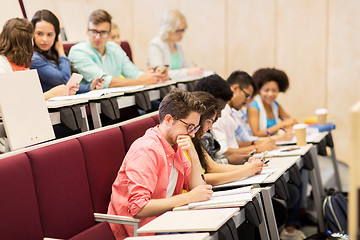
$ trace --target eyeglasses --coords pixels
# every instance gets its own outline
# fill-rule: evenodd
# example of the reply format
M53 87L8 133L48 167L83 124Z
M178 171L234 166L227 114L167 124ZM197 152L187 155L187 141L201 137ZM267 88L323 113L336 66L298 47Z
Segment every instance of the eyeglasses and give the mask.
M179 29L175 31L176 34L180 34L185 32L186 29L185 28L183 29Z
M92 37L96 37L99 34L100 37L103 38L107 38L109 36L110 32L106 31L98 31L95 29L88 29L89 32Z
M174 117L172 117L176 120L178 120L187 126L187 132L190 133L194 132L195 133L199 130L200 126L201 125L196 126L193 124L189 124L182 120L178 118Z
M252 95L251 95L246 92L240 87L239 87L241 91L245 94L245 97L247 101L251 99L252 97Z

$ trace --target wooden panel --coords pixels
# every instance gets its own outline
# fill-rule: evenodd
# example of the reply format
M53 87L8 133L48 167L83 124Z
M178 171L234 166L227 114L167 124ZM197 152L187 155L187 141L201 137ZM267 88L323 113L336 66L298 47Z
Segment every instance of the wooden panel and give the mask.
M206 69L215 71L224 77L228 77L225 74L225 18L226 14L225 11L226 1L210 0L199 0L195 1L191 0L180 0L180 9L186 17L188 22L188 28L183 40L183 48L187 59L196 63L197 65L202 66Z
M23 0L24 5L28 19L30 22L32 18L36 11L43 9L47 9L51 11L58 17L59 17L59 13L57 10L56 4L55 0ZM13 0L12 0L12 1L16 2Z
M290 89L283 95L279 97L279 101L290 115L296 118L301 122L304 117L313 116L315 109L322 107L326 107L325 98L326 84L325 86L326 54L326 12L327 2L323 0L316 1L308 0L289 1L285 0L277 0L277 10L276 63L276 67L285 71L289 77L290 81Z
M134 17L133 26L134 32L133 34L134 38L132 48L132 52L135 59L135 63L139 68L146 69L147 63L147 53L148 45L151 39L157 36L159 28L160 18L162 13L168 10L178 8L178 0L169 0L165 1L161 0L154 0L150 1L146 0L133 0L134 8Z
M274 66L274 61L275 57L274 53L275 49L275 8L274 1L252 0L228 0L227 13L227 31L226 35L227 55L227 76L236 70L242 70L248 72L251 76L254 71L260 67Z
M329 112L336 117L337 130L333 132L336 143L336 150L339 157L342 161L349 162L350 157L348 149L350 142L349 120L345 115L345 111L359 99L360 80L360 33L356 30L360 28L360 22L358 16L360 9L360 2L356 0L349 0L345 1L330 1L329 10L329 43L328 66L328 92L327 97Z

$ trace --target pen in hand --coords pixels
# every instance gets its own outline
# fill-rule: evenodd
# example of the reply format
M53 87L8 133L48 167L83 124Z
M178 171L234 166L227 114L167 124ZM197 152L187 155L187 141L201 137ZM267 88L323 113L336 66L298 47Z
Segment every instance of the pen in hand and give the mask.
M201 178L202 178L205 184L207 184L205 180L204 174L201 174Z

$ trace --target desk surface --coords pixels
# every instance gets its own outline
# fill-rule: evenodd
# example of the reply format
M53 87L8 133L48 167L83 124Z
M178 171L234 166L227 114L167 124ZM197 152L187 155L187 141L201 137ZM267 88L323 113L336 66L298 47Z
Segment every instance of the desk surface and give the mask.
M74 100L67 100L47 101L46 103L46 107L49 109L54 109L68 106L72 106L74 105L87 103L89 101L86 99L76 99Z
M315 143L315 144L320 142L321 141L327 136L328 132L321 132L313 134L312 134L306 137L307 143ZM295 145L296 143L296 138L295 136L292 140L286 141L278 141L275 143L279 146L288 145Z
M152 221L137 230L138 233L145 233L168 232L183 232L206 231L216 231L232 217L235 213L239 211L239 208L225 208L221 209L207 209L199 210L177 211L169 211L161 215Z
M183 234L177 234L163 235L149 236L133 237L129 237L124 240L203 240L208 239L209 235L209 233L185 233Z
M311 148L314 145L310 144L308 144L304 146L296 146L292 145L288 146L283 146L278 149L273 150L268 152L267 157L278 157L297 156L302 156L306 154ZM254 157L262 158L263 153L258 153L260 154L255 154ZM295 150L288 151L286 151L290 149L294 149Z
M301 157L302 156L295 156L291 157L281 157L271 158L268 164L268 167L266 168L273 168L278 169L274 172L267 178L262 182L265 183L273 183L281 176L292 166L299 161L300 161Z

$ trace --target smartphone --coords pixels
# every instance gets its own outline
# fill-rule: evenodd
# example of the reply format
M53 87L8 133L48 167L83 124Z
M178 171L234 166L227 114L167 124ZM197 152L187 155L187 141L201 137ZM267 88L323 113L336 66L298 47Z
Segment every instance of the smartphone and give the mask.
M102 83L104 80L104 79L107 75L108 74L103 74L99 79L96 84L95 87L98 83Z
M73 73L68 81L67 81L66 85L69 89L70 88L74 86L77 84L81 83L80 82L83 78L83 76L82 75L77 73Z
M161 70L160 72L161 74L166 73L164 72L168 69L169 65L164 65Z

